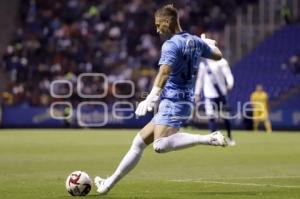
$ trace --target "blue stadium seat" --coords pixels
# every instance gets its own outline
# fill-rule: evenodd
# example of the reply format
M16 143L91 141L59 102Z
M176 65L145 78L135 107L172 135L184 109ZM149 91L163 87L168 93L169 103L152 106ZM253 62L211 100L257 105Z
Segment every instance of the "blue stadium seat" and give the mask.
M233 108L238 101L245 102L249 100L251 92L255 89L255 84L262 84L267 92L269 93L270 100L275 99L295 85L299 85L300 81L300 75L297 75L287 68L283 68L281 64L287 63L290 57L294 55L300 54L300 24L294 24L296 25L286 26L275 32L267 38L251 52L243 57L238 63L233 66L233 74L235 78L235 87L233 90L229 99L229 101ZM288 101L292 104L299 103L300 96L297 95L295 99Z

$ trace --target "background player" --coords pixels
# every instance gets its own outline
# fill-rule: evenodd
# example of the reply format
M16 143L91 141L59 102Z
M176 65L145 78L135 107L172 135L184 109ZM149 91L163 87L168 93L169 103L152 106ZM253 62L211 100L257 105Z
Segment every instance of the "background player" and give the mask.
M202 90L205 100L205 113L209 118L208 122L210 131L213 132L220 129L219 128L216 122L216 118L219 116L224 120L226 131L227 129L228 143L230 145L235 145L235 142L232 137L231 130L231 124L229 118L229 109L227 103L227 97L228 93L233 87L234 83L234 79L229 66L228 62L223 57L221 60L217 61L206 59L202 59L202 60L199 66L199 70L196 83L195 94L195 99L196 103L200 101L200 94ZM222 112L222 114L219 113Z
M257 132L258 130L259 123L263 122L266 130L269 133L273 132L272 131L271 123L269 119L269 104L268 95L264 90L262 85L258 84L256 87L256 89L251 95L251 101L253 109L253 128L254 132Z
M136 135L128 152L122 160L114 173L106 179L95 177L95 183L97 187L97 192L101 194L105 194L124 176L135 167L141 157L145 147L153 142L154 151L158 153L162 153L181 149L193 146L199 144L203 144L219 146L226 146L227 144L223 135L219 132L206 135L197 135L180 132L177 132L181 126L182 122L190 116L192 108L191 106L194 99L194 85L200 56L217 60L222 59L222 54L218 48L214 46L209 47L203 40L198 37L182 31L179 21L177 11L172 5L167 5L155 11L155 23L157 31L162 38L166 40L163 45L159 62L160 68L154 82L153 88L147 98L139 104L136 110L136 115L141 116L152 110L156 102L160 99L159 110L151 121Z

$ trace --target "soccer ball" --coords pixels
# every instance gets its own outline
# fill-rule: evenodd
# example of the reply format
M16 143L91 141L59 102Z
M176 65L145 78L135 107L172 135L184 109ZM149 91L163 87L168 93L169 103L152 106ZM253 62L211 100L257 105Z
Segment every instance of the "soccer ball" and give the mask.
M67 177L66 184L66 188L69 193L73 196L83 196L87 195L90 191L92 186L92 181L88 174L86 172L80 171L74 171Z

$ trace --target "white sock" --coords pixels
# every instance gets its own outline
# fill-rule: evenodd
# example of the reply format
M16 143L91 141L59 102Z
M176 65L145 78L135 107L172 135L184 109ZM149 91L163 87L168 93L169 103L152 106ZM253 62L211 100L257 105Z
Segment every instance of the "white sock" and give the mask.
M147 145L145 144L143 140L139 134L137 134L133 140L132 144L129 150L125 156L123 158L116 170L105 182L106 186L110 187L110 188L115 185L118 181L128 173L136 166L139 161L141 157L143 152Z
M210 138L211 140L210 135L188 134L190 133L177 133L166 137L160 138L155 140L153 144L154 150L159 153L167 152L186 148L191 147L198 144L209 144Z

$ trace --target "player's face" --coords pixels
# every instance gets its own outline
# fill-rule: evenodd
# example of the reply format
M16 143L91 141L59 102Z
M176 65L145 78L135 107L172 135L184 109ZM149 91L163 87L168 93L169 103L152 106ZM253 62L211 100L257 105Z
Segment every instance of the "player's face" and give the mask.
M170 28L170 20L166 19L168 18L160 17L155 17L155 24L157 32L160 36L161 38L166 39L170 38L172 35Z
M263 91L263 87L261 85L257 85L256 88L257 91Z

